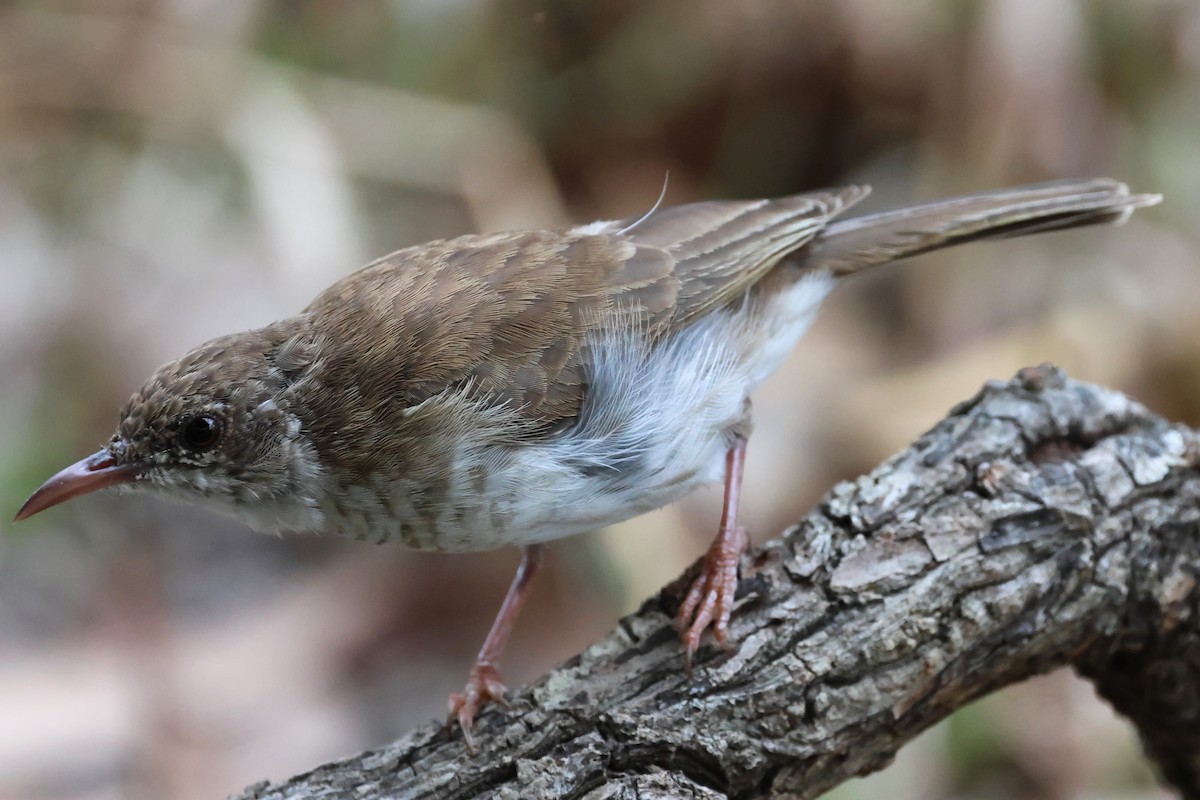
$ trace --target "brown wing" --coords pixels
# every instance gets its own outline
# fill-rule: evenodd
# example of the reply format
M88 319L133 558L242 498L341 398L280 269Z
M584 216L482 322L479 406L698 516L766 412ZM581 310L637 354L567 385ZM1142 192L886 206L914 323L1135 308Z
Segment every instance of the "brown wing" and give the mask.
M352 384L357 403L380 424L398 399L410 406L456 386L517 409L540 430L553 429L577 416L586 388L589 340L600 326L642 325L652 335L664 334L741 295L785 256L812 239L832 216L866 192L855 188L766 201L704 203L665 209L622 233L616 222L604 233L534 231L465 237L422 245L389 255L328 289L305 312L322 318L324 329L338 331L322 349L328 385Z
M785 256L810 242L831 219L866 196L870 190L865 186L851 186L838 189L808 193L770 200L740 201L714 201L671 207L652 214L643 221L633 224L626 235L637 244L665 249L675 263L675 274L681 282L675 319L675 324L684 325L701 315L738 297L764 277Z
M607 237L532 231L434 242L394 253L348 277L319 296L304 313L322 317L324 329L338 331L321 350L328 384L354 382L362 403L374 407L399 401L409 406L458 386L516 408L543 427L577 415L584 388L583 349L589 332L598 325L617 324L617 315L643 319L643 324L659 327L673 314L680 283L666 252Z

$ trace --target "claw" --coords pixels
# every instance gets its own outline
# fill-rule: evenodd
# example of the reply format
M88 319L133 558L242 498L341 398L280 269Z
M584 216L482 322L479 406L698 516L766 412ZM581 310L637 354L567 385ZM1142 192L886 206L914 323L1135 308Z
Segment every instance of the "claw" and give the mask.
M731 649L728 634L728 627L738 584L738 559L748 540L745 530L739 527L721 533L713 543L705 557L701 572L693 582L678 612L677 626L684 644L686 669L690 678L694 658L705 630L712 626L715 641L724 649Z
M452 693L449 697L447 727L457 721L463 732L468 748L474 753L475 748L472 734L474 718L478 712L488 704L493 702L507 708L508 704L505 699L506 690L496 666L485 663L476 663L470 671L466 685L461 693Z

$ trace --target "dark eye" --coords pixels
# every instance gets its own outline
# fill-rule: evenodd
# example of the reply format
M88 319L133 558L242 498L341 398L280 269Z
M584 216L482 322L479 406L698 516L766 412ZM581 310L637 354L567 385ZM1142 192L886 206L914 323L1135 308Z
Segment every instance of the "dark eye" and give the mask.
M190 449L200 451L208 450L216 444L220 435L220 427L218 422L214 417L207 415L199 415L184 422L180 432L180 438L183 444Z

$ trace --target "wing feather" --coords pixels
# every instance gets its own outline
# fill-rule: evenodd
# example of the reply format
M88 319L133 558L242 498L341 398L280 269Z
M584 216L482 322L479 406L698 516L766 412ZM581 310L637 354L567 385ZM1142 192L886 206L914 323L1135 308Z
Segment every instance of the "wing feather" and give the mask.
M334 331L323 351L325 385L352 387L356 417L386 427L399 409L411 407L441 393L458 389L489 403L504 404L530 422L530 430L552 431L576 418L588 387L589 344L602 329L643 326L649 335L662 337L742 295L787 255L811 241L831 218L866 194L865 188L854 187L766 201L709 202L659 210L622 234L619 224L565 232L528 231L433 242L393 253L341 281L314 300L304 313L321 319L320 329Z

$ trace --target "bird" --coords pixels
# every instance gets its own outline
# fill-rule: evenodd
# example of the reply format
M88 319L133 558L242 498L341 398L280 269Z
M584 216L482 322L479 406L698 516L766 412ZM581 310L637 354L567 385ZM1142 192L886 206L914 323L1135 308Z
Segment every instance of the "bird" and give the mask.
M98 451L50 477L15 514L19 521L71 498L107 487L152 491L229 512L255 530L333 533L427 550L456 552L522 547L522 561L461 692L450 695L448 724L457 721L469 745L475 716L489 703L504 701L499 659L548 542L619 522L671 503L704 483L723 483L723 506L715 537L676 614L688 671L706 630L726 648L741 555L748 542L738 511L754 388L780 365L809 327L823 301L845 278L873 267L961 243L1123 221L1135 210L1161 201L1110 179L1078 179L1014 187L854 216L845 214L868 194L869 186L852 185L773 199L694 202L564 229L474 234L412 246L382 257L332 284L299 313L260 328L215 338L159 368L123 406L115 432Z

